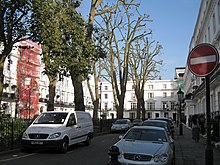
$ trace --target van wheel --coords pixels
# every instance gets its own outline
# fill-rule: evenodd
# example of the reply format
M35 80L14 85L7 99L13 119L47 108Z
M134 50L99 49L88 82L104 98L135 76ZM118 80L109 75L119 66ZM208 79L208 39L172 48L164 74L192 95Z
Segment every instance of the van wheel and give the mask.
M91 138L89 134L88 133L85 143L86 146L89 146L91 142Z
M66 153L68 150L68 141L65 137L65 139L63 139L61 148L60 149L61 153Z

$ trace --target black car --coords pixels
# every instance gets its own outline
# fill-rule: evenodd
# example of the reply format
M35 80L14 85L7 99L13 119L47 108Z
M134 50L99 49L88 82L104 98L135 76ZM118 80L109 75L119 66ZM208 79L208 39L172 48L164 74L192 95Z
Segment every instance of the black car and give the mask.
M172 120L168 118L164 117L158 117L160 118L155 118L155 120L160 120L168 122L169 126L170 126L172 138L174 138L174 125Z

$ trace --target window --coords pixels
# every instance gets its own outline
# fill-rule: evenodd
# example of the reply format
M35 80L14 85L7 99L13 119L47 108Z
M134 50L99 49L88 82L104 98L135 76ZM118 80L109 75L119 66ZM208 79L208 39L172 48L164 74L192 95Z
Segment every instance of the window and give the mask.
M168 106L167 102L162 102L162 107L163 105L162 109L164 110L168 108Z
M173 110L175 109L175 102L170 102L171 106L170 109Z
M105 99L108 99L108 94L105 94Z
M131 103L131 110L133 110L137 109L137 103Z
M167 89L167 85L165 84L163 84L163 89Z
M153 85L148 85L148 89L153 89Z
M171 98L174 98L174 92L171 92Z
M135 117L135 113L131 112L133 113L129 113L129 118L134 119Z
M148 93L148 98L150 99L154 98L154 93Z
M108 90L108 86L105 86L105 90Z
M163 98L166 98L167 97L167 93L165 92L163 92Z
M67 125L72 126L70 125L75 125L76 123L75 114L71 114L68 121Z
M151 113L149 111L147 114L147 118L150 119L151 117Z
M147 109L150 110L155 110L155 103L153 102L148 102L147 105Z
M104 105L104 109L107 110L108 108L108 103L105 103Z

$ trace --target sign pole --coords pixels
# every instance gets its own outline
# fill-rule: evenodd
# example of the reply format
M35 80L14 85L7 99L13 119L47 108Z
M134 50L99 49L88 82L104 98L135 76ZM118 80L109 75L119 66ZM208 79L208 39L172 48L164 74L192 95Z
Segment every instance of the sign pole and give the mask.
M205 77L206 93L206 109L207 131L207 143L205 151L205 165L213 165L213 150L211 144L211 128L210 117L211 119L210 114L210 89L209 80L209 76L207 76Z

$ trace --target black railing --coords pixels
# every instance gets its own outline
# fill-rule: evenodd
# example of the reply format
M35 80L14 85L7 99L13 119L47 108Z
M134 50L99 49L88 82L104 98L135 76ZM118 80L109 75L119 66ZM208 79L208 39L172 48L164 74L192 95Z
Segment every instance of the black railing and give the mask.
M0 119L0 152L9 150L13 149L18 148L20 147L20 143L22 134L29 124L29 122L21 119L14 119L8 118L10 119Z

